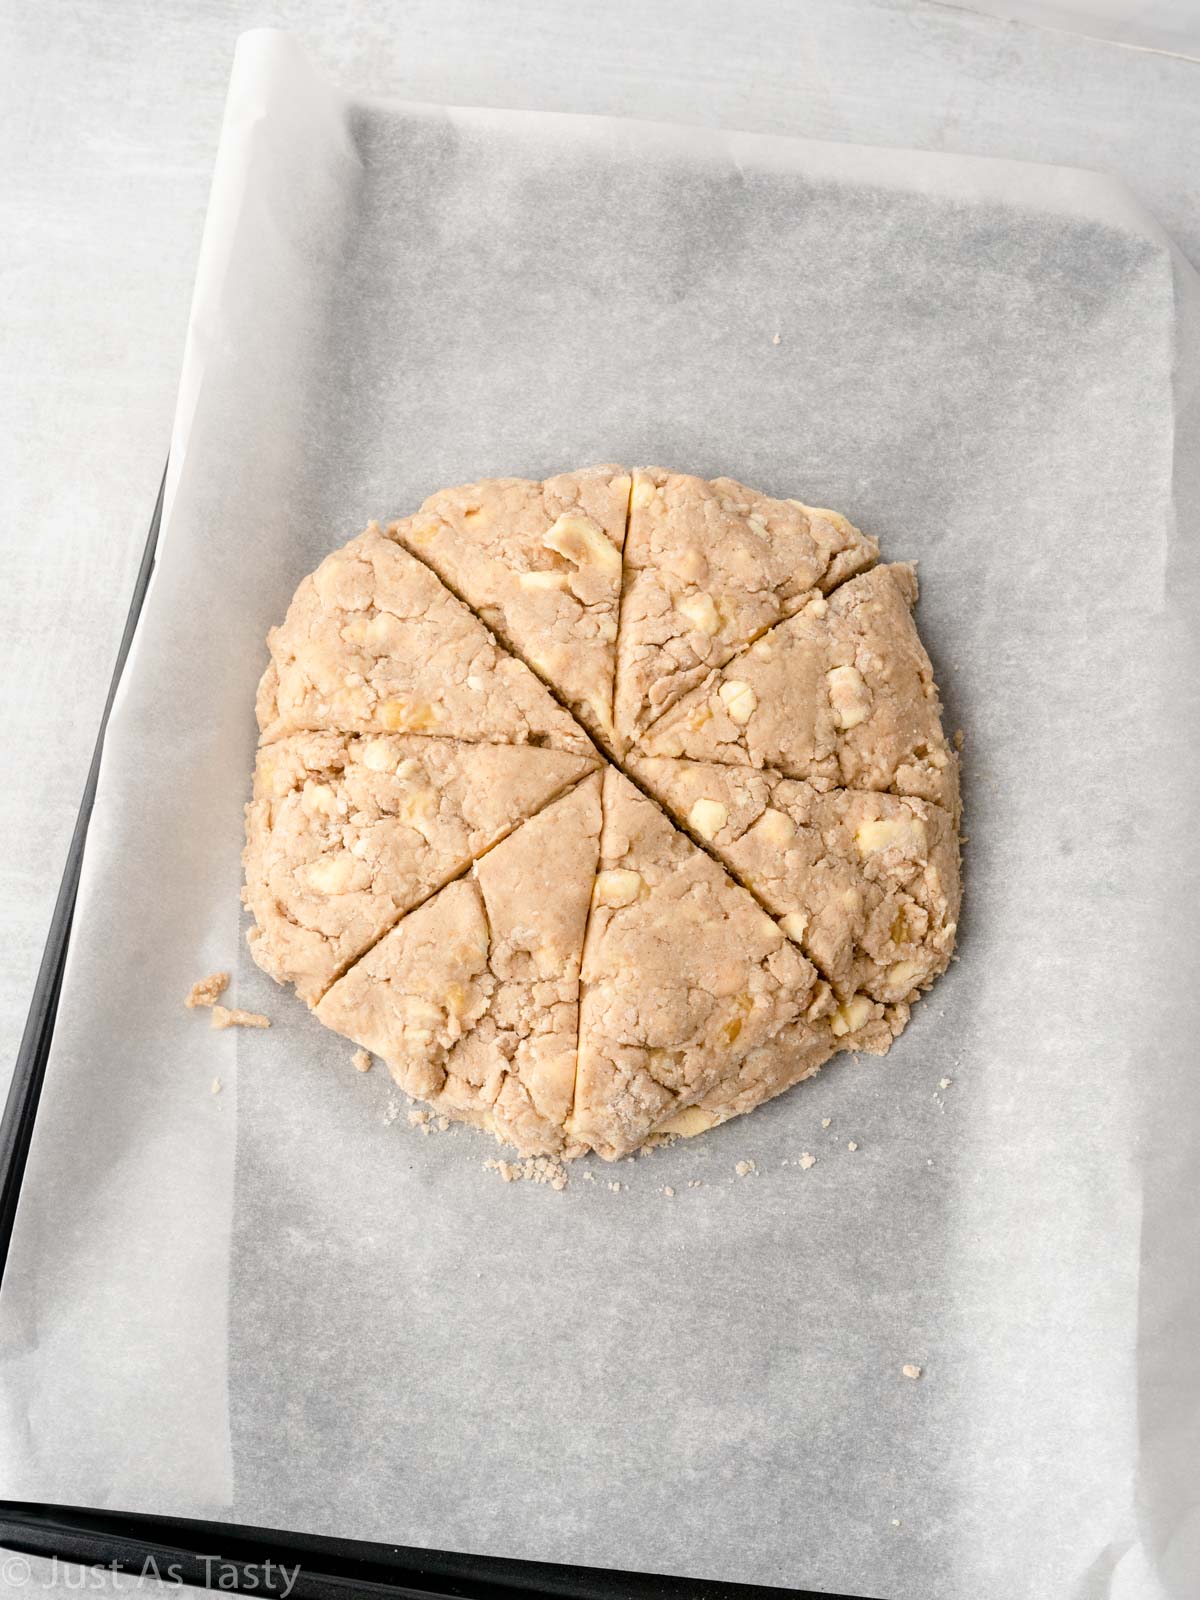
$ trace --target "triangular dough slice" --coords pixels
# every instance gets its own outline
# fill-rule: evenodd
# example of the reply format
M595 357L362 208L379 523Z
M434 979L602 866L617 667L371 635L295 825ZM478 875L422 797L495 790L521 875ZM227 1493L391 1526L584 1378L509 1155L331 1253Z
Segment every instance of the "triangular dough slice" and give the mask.
M418 514L393 525L387 531L427 564L486 622L503 644L538 672L596 733L611 741L615 645L622 576L622 558L630 491L630 475L624 468L608 466L564 474L541 482L512 478L486 481L440 492L427 499Z
M312 733L289 736L260 749L257 759L252 800L246 809L245 902L257 921L248 938L255 961L279 982L294 982L298 995L310 1003L401 916L588 772L595 763L586 757L532 746L467 745L432 737Z
M487 629L430 570L375 526L328 557L300 584L283 624L267 635L272 659L259 687L258 716L264 742L298 730L429 733L467 741L543 745L587 755L592 747L580 728L527 667L500 648Z
M383 1057L400 1087L450 1116L488 1128L527 1156L560 1154L574 1087L578 1032L579 969L599 841L601 776L588 777L476 862L470 876L456 880L407 917L331 988L315 1009L320 1021Z
M885 1054L908 1021L910 1007L904 1002L886 1006L861 996L849 1007L840 1008L829 1017L799 1020L747 1054L731 1073L721 1078L695 1102L660 1126L658 1131L690 1137L747 1112L812 1075L834 1054L845 1051Z
M808 507L797 501L772 499L725 477L711 481L654 468L634 473L629 529L625 547L625 584L618 649L615 721L619 748L624 748L679 697L766 629L796 611L818 592L827 591L876 562L879 546L835 512Z
M769 768L819 785L893 791L934 801L958 817L957 757L944 737L932 668L909 613L917 593L915 574L907 565L881 566L846 583L827 599L820 596L715 672L653 725L640 742L645 754Z
M679 830L619 772L609 767L604 773L604 819L600 863L584 955L579 1060L574 1107L568 1127L572 1138L612 1160L639 1146L648 1135L736 1071L743 1057L807 1014L815 1018L833 1010L832 996L803 955L747 892Z
M859 992L888 1003L908 998L919 988L927 988L948 964L953 947L960 896L958 844L951 814L928 801L869 791L818 791L811 784L748 768L648 757L632 768L641 782L730 868L801 947L844 1002Z

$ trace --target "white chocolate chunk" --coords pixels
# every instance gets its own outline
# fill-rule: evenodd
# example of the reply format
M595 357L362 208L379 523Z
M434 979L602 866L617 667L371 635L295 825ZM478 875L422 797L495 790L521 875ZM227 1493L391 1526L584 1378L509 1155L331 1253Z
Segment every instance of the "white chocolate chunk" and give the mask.
M437 724L439 717L436 708L430 703L395 699L383 702L378 709L380 720L384 728L390 732L428 732Z
M907 991L915 986L919 977L922 973L922 967L916 962L907 960L895 963L887 969L886 976L889 983L895 989Z
M637 900L643 886L643 880L635 870L613 869L601 873L597 876L593 897L594 903L617 908L628 906Z
M704 839L711 840L725 825L728 820L728 808L719 801L702 797L693 804L690 810L688 820L693 829Z
M753 832L756 838L767 844L784 849L795 837L797 829L795 821L785 813L768 807L754 825Z
M305 811L312 816L334 817L337 813L336 797L328 786L310 780L305 783L302 795L302 804Z
M677 609L699 632L709 635L715 635L720 627L720 618L717 608L710 595L704 592L682 598L678 603Z
M801 943L808 924L808 917L801 912L791 912L779 919L779 925L787 936L796 943Z
M918 858L924 855L927 845L925 828L918 817L910 816L866 820L856 831L855 838L859 850L864 857L894 847L901 849L904 854Z
M588 517L579 514L563 513L543 536L543 545L579 566L590 565L615 578L621 572L621 555L598 524Z
M365 887L370 880L370 875L352 855L345 854L319 858L306 869L305 877L309 887L319 893L334 895Z
M831 1020L831 1029L835 1036L842 1037L859 1029L871 1018L872 1004L867 996L859 994L853 996L837 1008Z
M714 1118L698 1106L689 1106L676 1113L658 1126L658 1132L689 1138L706 1131L714 1125Z
M538 570L521 573L518 578L519 587L526 590L566 590L568 586L568 577L566 573L549 570Z
M379 773L389 771L394 767L396 759L395 746L386 739L376 739L363 743L360 760L369 770Z
M853 728L866 720L871 708L871 696L864 679L854 666L839 666L828 672L827 679L830 702L840 727L844 730Z
M757 707L757 697L751 685L741 680L727 680L720 685L718 693L728 715L733 722L742 726L747 723Z

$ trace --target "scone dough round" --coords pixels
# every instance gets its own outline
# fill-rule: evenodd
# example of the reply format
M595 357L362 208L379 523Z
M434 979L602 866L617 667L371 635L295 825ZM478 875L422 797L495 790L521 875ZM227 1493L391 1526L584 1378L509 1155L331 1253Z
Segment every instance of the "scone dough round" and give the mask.
M730 480L604 465L545 480L497 479L440 492L404 521L368 528L303 580L283 623L273 631L256 707L261 735L243 859L253 958L279 983L290 983L323 1023L383 1058L400 1087L444 1114L486 1128L523 1155L622 1157L656 1136L699 1133L776 1095L843 1050L884 1053L952 956L960 899L958 757L945 736L932 668L911 619L918 586L911 566L878 563L878 545L837 513L763 495Z

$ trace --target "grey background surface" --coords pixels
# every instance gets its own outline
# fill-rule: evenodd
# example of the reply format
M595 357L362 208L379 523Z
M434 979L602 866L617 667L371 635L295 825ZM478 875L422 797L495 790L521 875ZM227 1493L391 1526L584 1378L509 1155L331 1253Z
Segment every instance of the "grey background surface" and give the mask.
M170 0L155 6L107 0L0 1L0 526L4 581L0 587L1 895L6 953L0 974L0 1085L17 1045L167 444L193 277L234 41L244 27L273 24L293 30L336 75L364 90L450 103L598 112L832 139L1086 164L1124 177L1196 259L1200 259L1199 66L1161 50L1200 57L1200 10L1189 0L979 0L974 10L919 0L827 0L819 5L750 0L735 8L713 0L588 0L381 0L374 4L265 0Z

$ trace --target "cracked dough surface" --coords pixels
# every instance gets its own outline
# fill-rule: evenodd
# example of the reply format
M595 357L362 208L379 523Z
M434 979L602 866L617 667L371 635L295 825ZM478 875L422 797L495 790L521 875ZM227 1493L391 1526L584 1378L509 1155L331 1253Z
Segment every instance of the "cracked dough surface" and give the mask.
M658 1133L698 1133L791 1087L840 1050L884 1052L952 955L959 903L958 761L943 732L931 665L911 620L917 582L910 566L877 564L878 546L836 513L765 496L732 481L605 465L535 482L513 477L444 490L384 532L374 523L302 581L283 624L272 631L257 706L261 734L244 856L251 953L272 978L293 985L321 1021L382 1058L401 1087L447 1115L484 1127L525 1155L621 1157Z

